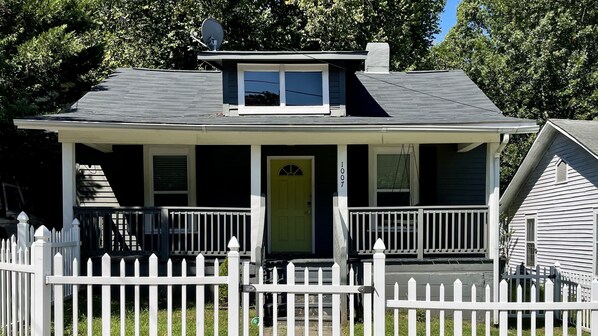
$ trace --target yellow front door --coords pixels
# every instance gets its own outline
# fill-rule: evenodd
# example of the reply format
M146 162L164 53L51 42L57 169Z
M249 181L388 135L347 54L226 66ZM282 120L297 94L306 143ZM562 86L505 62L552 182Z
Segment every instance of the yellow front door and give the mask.
M312 252L312 182L311 159L286 159L284 160L271 160L270 165L270 208L271 219L270 236L270 245L272 253L289 252Z

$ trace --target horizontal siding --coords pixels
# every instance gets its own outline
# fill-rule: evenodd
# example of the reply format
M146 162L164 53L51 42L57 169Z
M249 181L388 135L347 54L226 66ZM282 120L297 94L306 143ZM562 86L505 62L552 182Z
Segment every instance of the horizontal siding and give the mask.
M78 204L81 206L119 206L119 203L101 165L79 165L77 172L77 190Z
M509 211L512 218L509 225L512 234L509 265L515 266L525 261L525 222L526 214L537 214L537 263L542 266L550 266L559 261L562 270L580 272L592 272L593 259L594 209L598 207L598 165L595 159L569 139L558 133L521 189ZM561 159L568 163L568 182L559 184L555 183L555 164Z
M341 76L340 71L342 70L335 67L329 67L329 97L330 105L332 106L336 105L337 106L343 104L341 94Z
M439 145L437 148L436 169L437 193L436 198L437 204L448 205L478 205L485 204L486 176L486 145L479 146L472 150L464 153L458 153L456 145Z

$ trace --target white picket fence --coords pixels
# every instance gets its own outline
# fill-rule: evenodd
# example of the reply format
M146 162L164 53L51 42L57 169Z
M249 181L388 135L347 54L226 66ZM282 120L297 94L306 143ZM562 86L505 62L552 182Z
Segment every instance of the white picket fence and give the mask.
M28 336L29 320L31 316L32 278L33 270L30 249L34 241L34 227L28 223L29 217L22 211L18 216L17 235L1 242L0 253L0 334L5 335L10 334L14 335L18 329ZM61 231L53 229L49 234L48 239L51 245L51 254L63 254L63 266L65 274L73 275L73 260L80 258L80 238L79 222L74 219L72 229ZM61 295L69 298L73 293L73 285L66 285Z
M171 335L175 333L185 335L193 331L197 335L211 334L248 335L251 327L251 314L259 316L259 335L284 333L294 336L301 328L304 334L324 334L322 295L332 295L331 334L338 335L342 334L341 323L346 317L343 312L343 299L348 297L348 334L355 335L356 297L361 295L364 335L399 335L399 330L406 329L409 336L418 335L417 323L425 323L426 335L431 333L431 311L438 310L440 334L444 335L446 318L453 318L453 335L464 335L464 312L471 312L471 335L475 335L479 315L485 322L484 334L490 335L492 311L499 311L499 335L506 336L509 330L508 311L517 311L516 332L522 334L523 311L531 311L531 335L536 333L535 312L545 311L544 335L553 335L555 310L563 313L563 329L568 328L569 314L577 318L577 334L581 335L581 310L591 310L591 320L598 321L598 281L592 281L591 300L584 303L579 295L575 302L553 302L552 282L547 280L543 302L522 302L522 289L518 289L516 302L508 302L509 296L506 282L501 282L500 302L490 302L490 287L483 288L486 294L484 302L475 302L477 287L471 287L473 302L463 302L463 287L458 279L453 285L453 300L445 300L444 285L440 287L440 301L430 301L431 287L426 285L426 300L416 300L416 281L409 280L406 300L399 297L399 285L394 283L394 298L386 301L386 274L385 247L380 239L374 246L373 263L364 263L362 284L356 285L351 275L349 285L341 285L339 265L333 266L332 285L323 285L320 269L317 284L296 284L294 265L288 264L286 282L279 285L275 268L272 283L265 283L263 270L258 270L257 283L250 283L250 265L246 262L241 265L238 241L233 237L228 245L228 276L219 275L220 264L214 260L214 275L205 275L206 267L204 257L199 254L195 260L196 276L187 276L187 264L184 259L180 265L180 274L173 275L174 265L170 260L166 265L166 274L160 274L158 257L150 256L147 274L142 276L139 259L134 262L134 275L126 274L126 262L121 260L118 274L112 274L112 259L106 254L101 261L101 274L94 277L92 261L87 262L87 275L81 277L77 259L70 262L73 275L66 275L64 257L61 253L53 255L50 231L41 226L35 233L35 241L30 250L26 248L17 252L15 239L0 255L1 298L9 303L1 305L2 334L43 336L85 333L89 335L110 335L115 331L121 335ZM263 324L265 293L272 294L274 321L276 320L278 296L286 296L286 328L280 328L275 322L267 333ZM310 322L305 308L302 322L295 314L298 299L303 296L304 304L315 296L318 300L318 322ZM222 313L219 306L219 293L226 287L228 292L226 313ZM389 311L395 313L391 331L386 329L386 316ZM407 311L407 321L405 326L399 324L399 310ZM256 293L257 313L251 310L250 293ZM65 301L64 286L73 286L72 296ZM425 311L425 322L418 322L417 309ZM220 330L221 314L226 315L226 331ZM209 287L214 295L212 301L205 298ZM213 327L206 331L208 318L213 321ZM78 330L82 320L86 326L86 332ZM71 305L72 315L66 317L67 305ZM193 307L195 311L195 318L186 316ZM112 312L114 302L118 302L118 312ZM304 279L309 279L310 269L304 272ZM193 289L195 298L190 295L188 289ZM81 302L84 311L78 310ZM129 305L134 307L130 314ZM595 329L591 335L598 335Z

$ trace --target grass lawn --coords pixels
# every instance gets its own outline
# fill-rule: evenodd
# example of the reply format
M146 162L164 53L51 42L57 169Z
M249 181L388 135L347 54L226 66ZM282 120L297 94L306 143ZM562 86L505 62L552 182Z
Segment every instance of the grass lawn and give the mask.
M135 335L135 322L134 309L132 305L127 305L125 316L125 335ZM186 335L196 335L196 307L189 307L186 311ZM120 335L120 312L119 303L115 301L112 305L111 330L111 335ZM95 300L92 324L92 335L101 335L100 300ZM213 306L206 306L205 311L205 335L214 335L214 311ZM182 335L182 312L180 307L173 310L172 323L172 335ZM145 304L141 304L139 334L144 335L149 334L149 315ZM85 308L81 305L79 312L78 335L87 335L87 327L88 321ZM158 316L158 335L167 335L167 318L166 309L160 309ZM220 335L227 335L227 310L219 310L219 316L218 331ZM74 334L71 321L72 312L68 304L64 313L67 318L65 322L65 334ZM401 312L399 323L399 335L407 335L407 323L406 312ZM390 310L386 317L386 335L394 335L393 315ZM440 326L438 318L432 318L431 335L439 335ZM446 318L445 323L445 336L453 335L453 320ZM471 335L471 325L469 320L464 320L463 327L463 335ZM425 322L417 322L417 335L425 335ZM484 322L479 322L477 328L477 335L485 335ZM363 325L359 323L355 326L355 335L363 335ZM509 335L516 335L515 321L511 321ZM258 327L250 324L250 335L258 335ZM563 335L561 326L555 327L554 335ZM498 328L491 326L491 335L498 335ZM537 328L537 335L544 335L544 328ZM575 329L569 328L569 335L576 335ZM527 329L523 331L523 335L531 335L530 331ZM250 318L256 316L255 310L251 310ZM349 334L348 326L343 329L345 335ZM296 324L302 326L303 321ZM538 325L543 327L543 322ZM313 321L312 326L317 325Z

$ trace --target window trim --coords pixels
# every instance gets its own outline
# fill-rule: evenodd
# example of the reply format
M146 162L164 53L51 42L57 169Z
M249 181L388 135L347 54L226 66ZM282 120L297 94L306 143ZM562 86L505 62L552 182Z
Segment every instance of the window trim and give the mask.
M244 114L248 115L271 114L330 114L329 91L329 72L327 64L237 64L238 110L240 115ZM285 71L302 72L322 72L322 105L314 106L286 106L285 75ZM245 106L245 96L244 75L245 71L257 71L278 72L280 85L280 106Z
M569 166L568 162L564 160L559 158L559 159L555 164L555 169L554 178L555 184L564 184L568 182L569 178ZM558 174L559 164L560 164L563 163L565 164L565 175L564 180L560 181L558 179Z
M371 207L377 207L377 195L378 191L377 184L377 156L380 154L410 154L410 207L419 204L419 165L417 164L419 161L419 144L398 144L400 145L386 146L370 146L368 151L369 153L369 181L370 189L369 202Z
M153 156L159 155L164 156L170 155L175 156L186 155L187 159L188 205L186 206L196 206L196 174L195 151L195 146L152 146L144 145L144 202L145 206L154 206L154 196L155 194L153 182Z
M538 263L537 259L538 253L538 246L537 242L538 230L538 218L537 214L529 214L525 216L525 227L524 232L525 236L524 245L525 243L524 249L525 253L524 262L527 267L535 267ZM528 243L533 242L528 240L528 220L533 218L534 224L534 235L533 239L534 249L535 254L534 255L534 264L529 266L528 261Z

